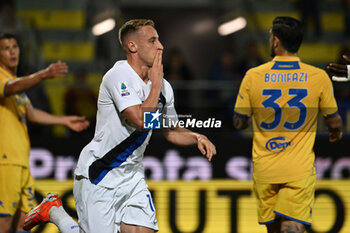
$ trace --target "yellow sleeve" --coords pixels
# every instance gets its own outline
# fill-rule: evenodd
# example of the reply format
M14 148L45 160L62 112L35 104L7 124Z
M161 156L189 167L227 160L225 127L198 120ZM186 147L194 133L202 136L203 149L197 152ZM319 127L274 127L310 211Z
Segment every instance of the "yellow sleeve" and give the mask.
M5 97L6 93L5 94L5 90L8 80L9 82L9 79L5 77L6 76L0 74L0 97Z
M323 76L323 81L322 79L323 85L321 86L323 86L320 98L320 109L323 116L326 117L334 114L337 113L338 109L336 101L334 95L333 86L331 81L326 74L324 75Z
M249 93L250 84L249 80L250 80L249 72L248 71L245 77L244 77L240 86L240 88L236 98L236 102L234 110L235 114L250 117L252 113L251 106L250 98Z

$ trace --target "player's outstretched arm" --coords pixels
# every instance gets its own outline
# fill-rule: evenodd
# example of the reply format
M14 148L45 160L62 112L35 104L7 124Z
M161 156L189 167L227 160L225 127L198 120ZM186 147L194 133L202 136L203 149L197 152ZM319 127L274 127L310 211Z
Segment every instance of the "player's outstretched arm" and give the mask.
M326 68L328 72L332 78L333 81L344 82L350 81L350 71L349 73L350 67L350 57L343 55L344 60L348 62L349 64L346 65L342 64L330 63Z
M65 75L68 71L68 67L65 62L58 61L58 62L50 64L48 67L33 74L26 76L17 78L13 80L11 80L7 83L5 92L7 96L15 94L20 93L29 89L36 85L42 81L48 78L52 78L61 76Z
M51 114L41 110L34 108L31 104L28 108L27 113L27 120L35 123L51 125L63 125L69 128L74 131L79 132L86 129L89 125L90 123L84 118L86 117L76 116L60 116Z
M163 131L164 135L167 140L172 143L180 146L184 146L197 145L198 148L203 155L210 161L215 154L216 156L216 148L214 144L204 135L200 134L184 128L178 127L175 127L171 128L163 129Z
M326 124L327 124L329 132L330 132L329 141L332 143L339 141L342 137L342 120L339 114L338 113L329 117L325 117Z

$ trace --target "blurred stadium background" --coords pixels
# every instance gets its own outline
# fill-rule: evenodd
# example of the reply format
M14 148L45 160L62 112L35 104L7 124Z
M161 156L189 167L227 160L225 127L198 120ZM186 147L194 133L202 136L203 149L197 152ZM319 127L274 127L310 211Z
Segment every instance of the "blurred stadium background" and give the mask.
M218 154L210 165L195 148L180 148L167 143L159 132L155 132L145 155L144 163L158 213L160 233L187 233L191 232L218 233L238 232L243 233L265 232L265 228L257 224L255 201L251 191L251 132L238 133L231 127L232 111L238 87L245 71L249 68L269 60L268 31L274 17L282 15L293 16L300 19L305 12L307 17L304 42L299 53L301 60L324 69L329 62L342 62L340 54L350 53L350 4L348 0L195 0L53 0L1 0L0 30L14 33L19 37L22 55L19 75L29 74L59 59L68 63L71 72L65 77L45 81L28 93L35 106L57 114L84 114L93 124L85 133L77 134L62 127L52 127L33 125L29 126L32 143L31 158L31 170L36 180L36 197L38 201L49 192L59 192L70 214L75 215L72 191L72 176L80 151L93 137L97 95L102 76L116 61L125 57L117 40L118 27L131 18L149 18L154 20L161 40L165 48L164 59L165 76L173 85L178 113L202 119L215 118L223 121L221 129L201 129L217 146ZM344 122L344 139L335 145L329 144L325 125L320 121L315 150L317 156L318 182L312 232L350 232L350 181L350 123L350 83L334 83L335 93ZM218 28L221 24L238 18L243 29L227 35L219 35ZM112 25L110 31L100 35L92 30L95 25L109 19ZM57 228L52 225L38 227L33 232L57 232Z

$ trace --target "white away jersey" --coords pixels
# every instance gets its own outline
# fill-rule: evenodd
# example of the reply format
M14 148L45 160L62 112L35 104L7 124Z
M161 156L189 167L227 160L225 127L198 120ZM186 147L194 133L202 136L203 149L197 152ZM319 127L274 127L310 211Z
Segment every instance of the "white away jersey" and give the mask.
M125 60L117 62L104 76L100 87L98 101L98 108L95 134L93 139L81 152L75 173L76 175L86 177L94 184L109 188L114 188L133 179L138 180L144 178L144 171L142 161L144 152L151 136L153 130L137 131L131 124L121 113L125 109L132 106L142 104L147 98L151 89L151 80L146 84ZM170 115L176 113L174 109L174 101L173 90L168 82L164 80L159 100L158 107L164 115Z

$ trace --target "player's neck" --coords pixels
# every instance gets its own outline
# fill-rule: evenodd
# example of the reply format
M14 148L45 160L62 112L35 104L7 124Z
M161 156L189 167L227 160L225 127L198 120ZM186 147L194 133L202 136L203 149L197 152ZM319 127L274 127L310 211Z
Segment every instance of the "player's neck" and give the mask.
M4 65L1 63L0 62L0 67L5 70L9 73L14 76L16 76L17 72L17 67L12 68Z
M149 82L148 81L148 71L150 68L141 63L134 59L128 59L128 63L132 68L145 83Z
M297 55L297 53L293 53L288 51L284 49L276 49L275 52L276 56L290 56L294 57L292 56L296 57Z

